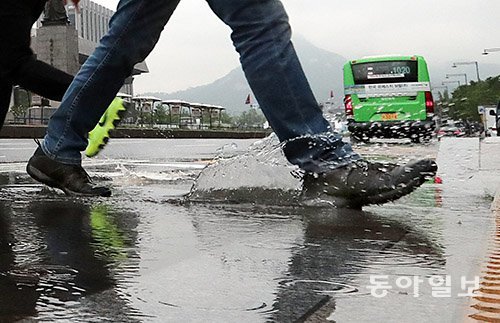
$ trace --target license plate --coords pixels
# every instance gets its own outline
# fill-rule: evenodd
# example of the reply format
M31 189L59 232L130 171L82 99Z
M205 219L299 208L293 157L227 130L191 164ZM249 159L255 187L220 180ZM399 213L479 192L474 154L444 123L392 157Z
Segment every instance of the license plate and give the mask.
M398 116L397 113L382 113L381 115L381 119L384 121L393 120L397 120Z

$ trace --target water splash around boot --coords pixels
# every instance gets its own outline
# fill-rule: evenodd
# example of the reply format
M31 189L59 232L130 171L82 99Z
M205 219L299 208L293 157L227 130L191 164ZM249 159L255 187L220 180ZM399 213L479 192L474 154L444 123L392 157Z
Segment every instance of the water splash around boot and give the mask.
M252 144L244 154L229 158L219 157L216 162L208 166L200 173L187 197L187 201L209 203L250 204L285 206L298 205L301 188L301 177L293 174L298 172L298 168L287 161L283 153L276 135L273 134Z

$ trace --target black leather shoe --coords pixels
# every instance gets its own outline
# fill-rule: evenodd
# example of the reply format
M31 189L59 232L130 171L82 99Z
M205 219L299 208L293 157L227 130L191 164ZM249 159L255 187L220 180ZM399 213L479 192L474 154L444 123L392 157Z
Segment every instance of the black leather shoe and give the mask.
M437 165L433 160L427 159L414 161L402 166L391 164L372 163L365 160L359 160L341 168L337 168L322 174L306 174L303 179L303 190L302 194L303 198L308 199L321 198L322 196L333 197L341 207L351 207L358 208L364 205L375 204L381 204L398 199L401 197L410 193L425 182L427 178L433 177L436 173L437 169Z
M27 169L28 174L33 178L38 181L49 186L63 190L67 195L76 196L98 196L107 197L111 196L111 192L109 188L105 187L96 186L92 184L90 177L80 165L71 165L58 162L46 156L40 147L35 152L28 162Z

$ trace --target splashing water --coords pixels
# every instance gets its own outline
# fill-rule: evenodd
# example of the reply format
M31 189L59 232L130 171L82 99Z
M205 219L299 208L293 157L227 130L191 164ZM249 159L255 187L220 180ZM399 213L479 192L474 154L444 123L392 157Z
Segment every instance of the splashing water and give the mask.
M299 168L290 164L284 156L279 142L276 135L272 134L266 138L256 142L243 154L229 159L222 157L213 164L208 166L201 172L187 197L188 201L223 203L248 203L280 205L295 205L301 190L301 179L293 175Z

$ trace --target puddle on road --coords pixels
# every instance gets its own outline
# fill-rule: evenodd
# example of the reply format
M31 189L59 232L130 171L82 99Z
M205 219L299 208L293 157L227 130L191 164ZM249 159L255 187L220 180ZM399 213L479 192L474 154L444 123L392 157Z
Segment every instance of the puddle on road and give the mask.
M483 247L481 239L463 239L468 236L480 235L488 225L487 204L470 185L461 188L460 182L447 179L444 184L428 184L394 204L366 208L362 211L295 205L293 197L301 182L289 173L294 170L284 163L278 147L263 140L243 162L222 158L218 161L225 168L212 168L212 173L196 185L204 189L218 187L220 193L232 187L241 195L234 200L248 199L248 203L197 203L182 205L166 203L173 195L178 199L187 192L204 164L195 162L189 167L181 166L186 162L149 164L143 161L109 160L106 165L97 163L91 165L91 175L114 186L115 195L109 199L69 199L57 192L34 183L21 172L11 172L0 176L0 320L18 318L83 322L122 321L263 322L267 321L288 322L304 319L325 308L325 315L342 322L397 318L404 322L419 321L433 317L443 320L442 304L430 295L429 288L423 288L420 298L413 298L411 289L393 288L384 299L373 298L368 287L372 275L386 275L392 284L397 277L418 275L423 278L451 273L458 278L469 265L461 263L463 255L470 255L466 262L475 261ZM264 183L262 192L240 189L247 180L251 184ZM251 204L254 199L266 200L272 205ZM447 303L458 304L458 300L446 298Z
M338 212L333 210L308 208L276 208L270 211L213 206L180 206L143 202L137 204L137 200L123 201L114 198L95 201L63 199L48 192L26 201L2 201L0 243L2 252L0 273L3 289L0 298L1 317L34 317L41 320L63 319L74 321L137 321L162 318L198 321L227 321L236 320L252 322L269 320L287 321L299 318L326 298L330 300L362 293L356 275L376 266L371 260L385 255L386 259L413 259L414 253L407 250L409 245L419 246L414 252L424 252L426 245L432 257L442 258L441 251L435 251L434 243L418 234L416 240L408 239L411 226L369 212L351 211Z

